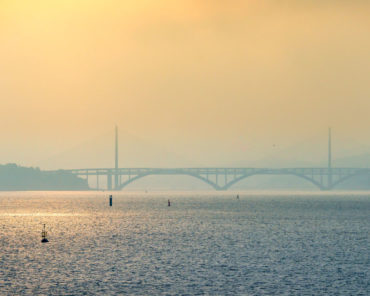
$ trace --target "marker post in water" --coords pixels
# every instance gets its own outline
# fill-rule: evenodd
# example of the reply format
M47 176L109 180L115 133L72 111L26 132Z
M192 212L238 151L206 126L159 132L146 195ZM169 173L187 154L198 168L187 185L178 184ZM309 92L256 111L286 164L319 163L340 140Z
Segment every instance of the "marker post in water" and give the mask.
M113 199L112 195L109 195L109 204L112 208L112 197Z
M47 238L47 233L45 229L45 224L43 224L43 229L41 235L42 233L42 238L41 242L44 243L45 243L49 242Z

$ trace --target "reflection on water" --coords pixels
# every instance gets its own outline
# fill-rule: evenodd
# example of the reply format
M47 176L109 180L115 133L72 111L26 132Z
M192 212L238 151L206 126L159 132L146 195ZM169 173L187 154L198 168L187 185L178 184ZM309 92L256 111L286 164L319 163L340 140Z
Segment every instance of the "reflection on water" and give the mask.
M79 216L88 215L86 214L77 214L59 213L54 213L41 212L37 213L1 213L0 216L21 216L37 216L48 217L57 216L64 217Z
M308 294L370 295L370 260L369 256L370 206L370 195L365 193L359 194L265 194L239 193L240 199L233 193L118 193L114 194L113 208L109 207L108 194L88 192L77 193L64 192L0 193L0 295L105 295L128 294L148 295L209 294L215 295ZM50 243L40 244L40 235L44 222L47 226ZM171 207L167 206L167 199L171 199Z

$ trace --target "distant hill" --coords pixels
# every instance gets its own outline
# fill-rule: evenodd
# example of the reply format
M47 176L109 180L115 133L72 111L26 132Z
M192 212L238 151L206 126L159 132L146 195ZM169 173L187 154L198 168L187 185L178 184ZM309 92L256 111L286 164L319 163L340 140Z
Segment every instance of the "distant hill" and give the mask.
M3 191L50 190L88 190L88 184L85 180L74 175L63 171L53 172L42 171L38 168L22 167L15 164L7 164L5 165L0 165L0 190Z

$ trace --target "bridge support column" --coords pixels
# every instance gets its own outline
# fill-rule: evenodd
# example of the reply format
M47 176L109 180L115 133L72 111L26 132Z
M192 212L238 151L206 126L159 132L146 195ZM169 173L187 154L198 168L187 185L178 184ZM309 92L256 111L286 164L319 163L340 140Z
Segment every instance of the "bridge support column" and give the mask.
M114 188L117 189L118 189L120 185L118 172L115 172L114 179Z
M329 128L328 137L328 185L327 187L329 191L332 187L332 156L331 145L332 147L331 138L331 128Z
M118 128L116 125L115 130L115 163L114 180L114 188L117 189L118 189L120 185L119 182L118 165Z
M111 172L108 172L107 175L107 188L108 190L112 190L112 176Z

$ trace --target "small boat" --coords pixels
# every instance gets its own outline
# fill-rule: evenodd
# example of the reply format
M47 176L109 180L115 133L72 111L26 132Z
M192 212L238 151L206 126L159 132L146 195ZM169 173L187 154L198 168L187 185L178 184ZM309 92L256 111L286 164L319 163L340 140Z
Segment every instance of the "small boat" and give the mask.
M41 232L42 238L41 242L44 243L45 243L49 242L47 238L47 233L45 229L45 223L43 226L42 234Z

